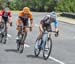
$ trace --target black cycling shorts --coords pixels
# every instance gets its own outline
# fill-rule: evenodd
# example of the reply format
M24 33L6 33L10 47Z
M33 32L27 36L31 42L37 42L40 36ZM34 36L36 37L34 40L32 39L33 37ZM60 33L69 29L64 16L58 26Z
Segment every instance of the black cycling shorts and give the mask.
M8 21L8 17L6 17L2 16L2 18L6 24Z
M28 27L28 18L19 17L22 21L24 26Z
M47 30L48 31L52 30L51 25L49 24L45 24L47 25L43 25L44 32L45 31Z

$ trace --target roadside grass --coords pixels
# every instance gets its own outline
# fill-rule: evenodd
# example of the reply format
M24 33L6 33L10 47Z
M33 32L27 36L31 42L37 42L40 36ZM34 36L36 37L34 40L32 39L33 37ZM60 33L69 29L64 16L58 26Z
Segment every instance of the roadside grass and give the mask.
M17 14L21 11L12 11L13 14Z

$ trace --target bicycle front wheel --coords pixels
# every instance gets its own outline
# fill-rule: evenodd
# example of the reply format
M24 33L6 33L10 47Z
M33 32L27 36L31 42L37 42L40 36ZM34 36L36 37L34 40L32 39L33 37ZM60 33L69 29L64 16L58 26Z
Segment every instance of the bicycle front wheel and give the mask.
M46 61L49 57L51 53L52 47L52 39L50 38L48 39L47 40L45 43L43 51L43 56Z
M41 50L40 45L41 41L40 40L36 40L34 48L34 55L37 57L40 53Z
M20 44L19 52L22 53L23 53L24 48L24 44Z
M24 47L24 43L23 39L24 35L20 34L21 38L20 37L19 48L19 52L22 53L23 53Z

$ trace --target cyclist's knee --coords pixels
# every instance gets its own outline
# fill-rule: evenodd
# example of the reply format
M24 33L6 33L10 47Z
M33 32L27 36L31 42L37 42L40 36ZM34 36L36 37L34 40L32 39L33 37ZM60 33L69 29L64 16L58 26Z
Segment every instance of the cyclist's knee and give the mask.
M29 28L24 28L24 31L27 33L29 30Z
M18 30L18 33L21 29L21 27L20 26L17 26L16 30Z

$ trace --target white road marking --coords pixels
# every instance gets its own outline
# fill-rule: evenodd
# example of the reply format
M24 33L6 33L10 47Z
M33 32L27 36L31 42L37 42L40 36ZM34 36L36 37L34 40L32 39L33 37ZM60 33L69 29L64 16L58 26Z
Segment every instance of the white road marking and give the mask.
M39 25L37 24L34 25L37 27L39 27Z
M30 46L26 44L24 44L24 48L27 47L29 48Z
M51 59L59 63L60 64L66 64L61 61L55 58L51 57L48 58Z
M7 34L7 37L13 37L9 34Z

